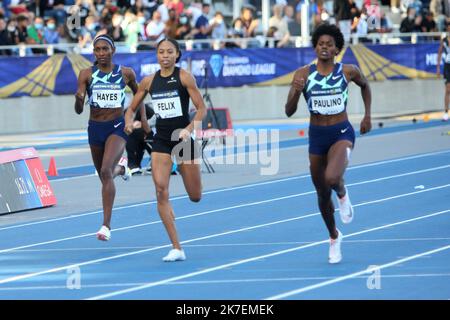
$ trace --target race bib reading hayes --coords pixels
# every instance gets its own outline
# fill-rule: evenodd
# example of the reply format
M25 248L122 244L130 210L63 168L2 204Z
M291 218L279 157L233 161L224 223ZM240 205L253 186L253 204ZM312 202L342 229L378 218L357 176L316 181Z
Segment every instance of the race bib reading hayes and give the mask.
M119 84L110 84L98 83L93 85L92 91L93 93L92 100L98 107L103 108L121 108L121 95L122 91Z

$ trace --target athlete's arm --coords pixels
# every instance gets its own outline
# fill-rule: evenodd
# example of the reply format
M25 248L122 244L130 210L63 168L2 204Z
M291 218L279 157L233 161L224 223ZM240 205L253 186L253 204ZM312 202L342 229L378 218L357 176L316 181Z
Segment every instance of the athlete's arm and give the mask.
M138 84L137 84L135 72L130 68L125 68L123 69L126 75L127 79L127 84L130 88L135 96L138 91ZM142 101L139 105L140 114L141 118L141 126L145 133L145 134L149 134L151 130L148 124L144 103Z
M443 39L440 40L440 45L438 50L437 65L436 72L438 79L440 76L440 67L441 59L443 48Z
M125 114L125 128L124 130L126 134L131 134L133 130L133 123L137 107L141 105L144 99L153 80L154 76L153 74L152 76L146 77L142 80L138 87L136 92L133 97L133 99Z
M344 67L347 69L345 73L349 80L349 82L352 81L356 84L361 88L361 96L362 96L365 108L365 113L360 126L360 133L365 134L371 130L371 91L369 83L359 68L355 65L348 65Z
M75 95L75 104L74 109L77 114L81 114L83 111L84 103L86 92L87 85L88 81L88 77L90 76L90 69L84 69L80 71L78 79L78 87L77 91Z
M185 129L189 132L189 136L194 129L194 124L202 121L206 115L206 107L201 94L198 88L194 77L189 73L181 68L180 74L180 78L183 86L185 86L195 107L197 110L196 114L194 118L191 122ZM186 137L182 137L180 132L180 138L188 138Z
M296 112L300 96L306 82L306 77L305 67L304 67L297 70L294 74L293 80L292 81L291 86L285 106L285 112L288 117L290 117Z

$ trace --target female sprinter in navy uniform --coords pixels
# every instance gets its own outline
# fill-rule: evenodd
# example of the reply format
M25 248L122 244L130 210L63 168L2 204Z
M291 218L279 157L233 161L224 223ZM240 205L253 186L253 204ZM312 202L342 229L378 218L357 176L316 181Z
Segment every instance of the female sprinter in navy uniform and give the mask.
M448 108L450 100L450 43L449 39L450 33L450 22L447 22L446 25L447 29L447 33L445 37L441 39L440 44L438 51L437 70L437 75L440 79L440 66L441 58L444 52L445 56L443 73L445 81L444 109L444 112L442 120L447 122L449 118L448 115Z
M107 241L111 238L110 226L112 210L116 191L113 179L120 174L126 181L131 176L127 164L126 158L121 159L127 140L127 136L124 132L125 122L123 117L125 96L125 88L127 84L135 94L138 87L135 74L132 69L112 63L112 57L115 51L115 46L112 38L106 35L98 35L93 42L96 61L92 67L80 71L78 79L78 89L76 95L75 110L77 114L82 114L86 92L90 109L90 117L88 129L88 139L94 164L102 184L102 199L104 219L103 224L97 234L98 240ZM145 128L146 132L150 132L144 110L142 104L141 109L142 124Z
M289 118L296 112L299 99L303 91L310 113L309 142L309 155L311 176L317 193L319 207L330 236L329 263L337 263L341 261L342 257L340 248L343 236L336 226L334 218L334 207L331 197L332 189L337 195L341 220L345 223L351 223L354 213L343 178L349 159L350 153L354 146L355 140L354 130L347 117L346 108L348 96L348 84L351 80L360 87L365 107L365 114L360 125L360 133L365 134L371 130L371 91L367 81L357 66L335 63L335 57L342 50L344 43L343 35L335 25L322 24L313 32L312 41L317 57L317 64L306 65L295 72L284 110Z
M162 259L169 262L186 260L186 256L180 245L174 221L175 216L169 200L168 189L172 166L172 156L176 157L186 190L191 201L197 202L201 199L202 189L199 163L193 161L199 157L198 149L191 137L195 122L200 123L206 114L206 108L193 76L186 71L175 66L181 56L178 43L172 39L162 39L157 46L157 58L160 65L160 70L154 74L144 78L140 83L138 91L135 96L125 115L125 133L130 134L133 130L134 113L137 107L143 100L148 92L151 96L156 118L155 132L152 148L152 175L156 190L158 212L174 248ZM191 122L189 116L189 99L191 99L197 110L195 117Z

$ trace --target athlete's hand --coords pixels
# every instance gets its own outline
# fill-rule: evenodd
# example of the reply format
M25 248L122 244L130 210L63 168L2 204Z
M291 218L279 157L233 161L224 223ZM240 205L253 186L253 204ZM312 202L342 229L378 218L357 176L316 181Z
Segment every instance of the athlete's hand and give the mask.
M133 122L130 123L126 122L125 125L124 132L128 135L129 135L133 132L134 128L134 126Z
M305 83L304 78L294 78L292 83L292 87L298 92L302 92L305 86Z
M368 133L370 131L372 127L371 122L371 118L368 116L364 116L364 117L361 122L360 127L360 133L363 134Z
M190 131L186 129L182 129L179 134L179 140L186 141L188 141L191 137L191 133Z

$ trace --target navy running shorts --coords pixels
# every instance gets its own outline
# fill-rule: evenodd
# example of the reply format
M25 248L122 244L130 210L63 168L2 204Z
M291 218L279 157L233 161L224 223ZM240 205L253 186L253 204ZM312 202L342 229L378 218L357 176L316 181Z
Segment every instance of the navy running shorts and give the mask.
M350 122L348 120L329 126L324 126L310 125L309 130L309 153L317 155L323 155L327 154L332 145L341 140L347 140L351 142L353 147L355 143L355 133L353 128Z
M126 141L128 141L128 137L124 131L125 123L124 116L118 118L111 121L102 122L89 120L88 127L88 140L90 145L94 145L104 147L105 143L109 136L113 134L117 135L121 137Z
M200 151L200 146L191 137L190 141L171 141L159 138L158 139L158 135L155 135L152 145L152 152L166 153L176 158L177 163L184 161L191 161L197 159L201 156ZM185 151L187 152L187 157L183 156L186 154Z
M445 81L446 84L450 83L450 63L444 63L444 74L443 74Z

